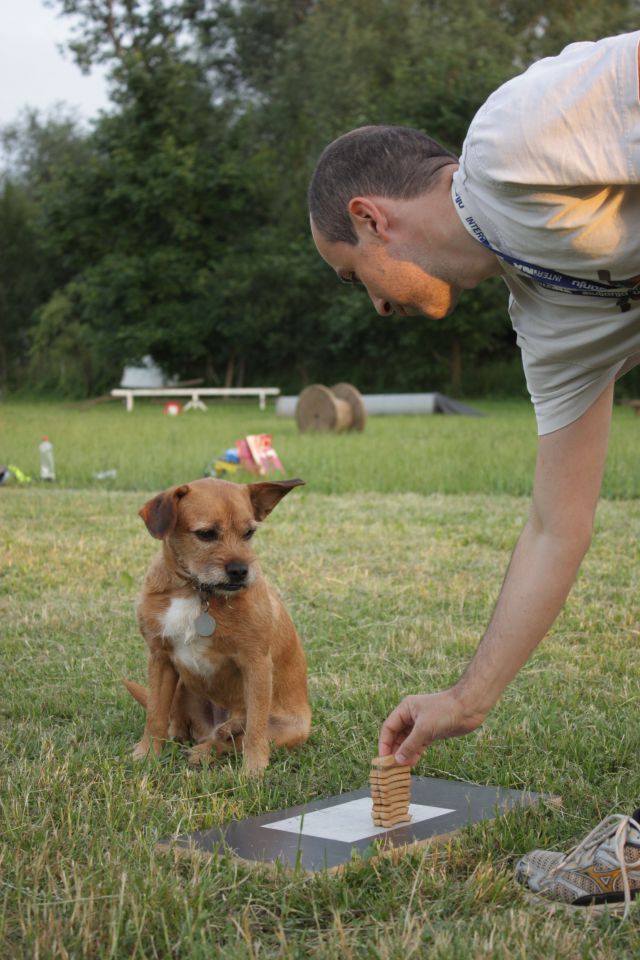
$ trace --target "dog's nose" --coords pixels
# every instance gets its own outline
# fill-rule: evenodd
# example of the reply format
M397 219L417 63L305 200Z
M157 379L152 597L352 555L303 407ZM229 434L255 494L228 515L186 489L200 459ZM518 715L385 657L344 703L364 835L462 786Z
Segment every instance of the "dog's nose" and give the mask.
M225 570L229 578L229 581L235 583L239 583L246 579L248 571L248 567L245 563L239 562L230 562L225 565Z

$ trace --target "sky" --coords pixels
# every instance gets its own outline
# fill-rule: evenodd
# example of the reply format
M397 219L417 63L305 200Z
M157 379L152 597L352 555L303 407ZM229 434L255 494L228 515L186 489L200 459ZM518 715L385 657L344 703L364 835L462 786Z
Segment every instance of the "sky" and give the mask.
M69 56L59 52L58 45L70 37L70 20L55 15L56 11L44 6L41 0L0 0L1 19L0 24L0 128L17 119L19 113L26 105L46 112L58 102L62 102L75 109L79 117L87 121L96 116L100 109L108 107L107 88L104 69L94 67L90 75L84 76Z

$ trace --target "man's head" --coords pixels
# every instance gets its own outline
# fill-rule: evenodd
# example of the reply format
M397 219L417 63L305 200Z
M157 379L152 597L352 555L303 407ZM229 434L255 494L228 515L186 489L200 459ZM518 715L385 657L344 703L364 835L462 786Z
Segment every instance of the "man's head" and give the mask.
M448 221L450 212L449 185L457 160L453 154L419 131L404 127L372 126L351 131L330 144L320 157L309 188L309 203L312 235L320 254L344 282L363 283L378 313L385 316L395 312L400 315L424 314L437 318L446 316L456 304L460 294L457 278L458 264L448 262L446 251L447 233L443 218Z
M434 140L416 129L398 126L367 126L350 131L329 144L320 156L311 180L308 192L309 211L315 229L330 243L342 242L354 245L358 243L358 237L349 214L348 206L351 199L358 196L375 196L408 200L423 194L432 188L439 170L444 166L457 162L457 157Z

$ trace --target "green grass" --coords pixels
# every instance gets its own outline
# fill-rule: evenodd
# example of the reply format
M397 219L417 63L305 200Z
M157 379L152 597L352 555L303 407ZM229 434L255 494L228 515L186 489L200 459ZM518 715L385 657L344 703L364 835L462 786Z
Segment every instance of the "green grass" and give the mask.
M599 507L594 543L561 619L479 732L430 747L416 772L559 794L564 807L543 806L464 831L450 843L391 861L352 864L341 877L271 874L223 862L180 861L154 852L157 839L363 786L381 721L404 694L447 686L459 675L487 622L510 552L527 511L527 499L504 494L512 481L527 487L535 449L533 423L525 406L490 407L487 420L447 418L375 420L361 437L298 437L289 422L236 407L168 422L156 409L76 411L59 407L3 406L3 460L35 470L32 448L45 429L53 436L62 482L87 490L34 485L0 488L2 669L0 691L3 774L0 783L0 955L15 958L301 958L564 958L625 958L637 955L638 908L629 921L553 918L527 904L511 880L514 860L532 846L568 846L608 812L630 812L640 801L637 646L640 501L608 498ZM188 768L181 747L169 747L160 763L134 764L129 754L142 729L142 711L120 685L120 676L144 679L145 650L134 621L133 596L156 546L135 514L143 499L166 483L198 474L197 465L249 430L270 429L290 474L304 475L309 485L286 498L260 531L257 547L265 571L284 597L307 648L314 726L308 745L292 754L276 750L262 783L246 783L234 758L200 771ZM617 409L608 482L632 495L636 421ZM87 479L92 470L119 465L118 482L131 490L106 490ZM447 461L448 470L413 446L419 436ZM122 461L94 463L99 448ZM458 483L465 492L433 492Z
M36 478L38 473L38 442L47 433L54 445L59 486L151 491L201 476L207 463L247 433L269 432L289 476L302 476L313 491L326 493L375 492L506 493L516 496L529 495L536 447L536 428L531 406L527 401L473 403L475 407L488 415L483 418L444 416L371 417L363 434L299 435L294 419L276 417L272 406L261 413L255 403L245 405L211 404L206 412L192 411L175 418L164 416L161 404L138 400L131 414L118 403L96 406L12 403L0 405L0 463L13 463ZM603 488L606 497L633 498L640 494L635 454L640 423L629 407L616 407L609 460ZM92 473L113 468L119 471L116 480L95 481Z

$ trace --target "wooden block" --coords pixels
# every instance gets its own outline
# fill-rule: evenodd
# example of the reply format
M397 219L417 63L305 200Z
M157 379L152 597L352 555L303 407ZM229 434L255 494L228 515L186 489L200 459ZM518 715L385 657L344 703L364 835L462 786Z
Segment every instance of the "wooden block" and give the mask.
M410 797L410 789L408 788L401 791L395 791L388 793L387 792L371 791L371 795L374 800L382 802L395 802L404 801L408 802Z
M405 771L410 771L411 769L410 765L405 764L401 765L397 764L393 756L381 758L375 758L371 763L371 773L379 775L388 775L396 772Z
M401 787L396 787L392 790L388 790L380 789L373 785L370 788L371 796L374 797L390 798L395 797L410 797L410 783Z
M410 775L408 774L398 774L391 777L377 777L372 774L369 778L369 782L373 785L378 785L384 788L389 788L399 784L410 783Z
M370 776L375 776L383 779L386 778L399 775L410 775L411 769L409 765L404 765L400 766L397 766L384 769L380 769L372 767L370 771Z
M387 790L381 789L371 784L370 791L372 796L385 798L400 797L410 797L410 783L399 787L395 787L391 790Z
M392 754L382 757L376 757L371 760L371 767L377 769L386 769L397 765L394 754Z
M411 814L406 810L400 810L402 811L382 812L377 811L372 813L372 819L375 821L380 820L385 822L385 824L390 821L398 821L398 822L411 820Z
M369 780L372 799L372 818L374 825L389 828L401 823L411 822L411 816L408 811L410 801L411 783L411 768L408 764L398 765L393 754L386 757L377 757L372 760Z
M373 799L387 802L404 800L408 803L410 796L410 789L408 788L403 790L390 792L371 790L371 795Z
M410 792L410 782L402 783L395 784L391 787L387 788L374 783L370 783L370 790L372 794L377 793L375 794L390 795L399 792Z
M407 820L403 820L388 822L390 821L373 821L375 827L381 827L385 829L391 829L402 824L411 822L410 818Z
M396 805L399 803L404 803L408 805L410 798L410 792L408 791L401 793L388 796L383 794L372 794L372 799L375 804Z
M373 818L373 822L375 826L380 826L388 829L401 823L407 823L411 821L411 815L407 813L406 815L402 815L391 819L387 819Z
M384 776L386 775L379 776L372 772L369 777L370 782L383 785L392 784L396 782L410 782L411 777L409 771L405 772L394 773L392 776Z
M392 781L398 779L410 779L410 768L406 767L402 768L398 768L388 771L376 771L372 770L369 775L371 780L382 782Z
M388 791L400 788L404 788L409 786L411 782L411 778L407 776L405 777L399 777L388 780L379 780L375 778L370 778L370 787L378 789Z
M385 819L399 815L404 815L408 813L408 804L400 804L387 807L378 807L374 806L372 809L372 816Z
M371 795L374 800L378 800L389 802L399 800L409 800L410 796L410 788L409 787L398 790L391 791L389 792L376 790L375 788L371 788Z

